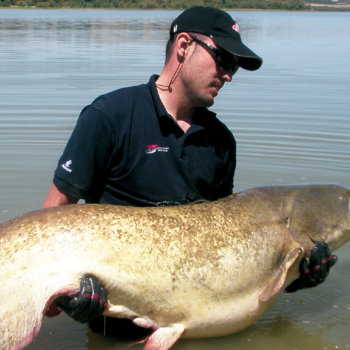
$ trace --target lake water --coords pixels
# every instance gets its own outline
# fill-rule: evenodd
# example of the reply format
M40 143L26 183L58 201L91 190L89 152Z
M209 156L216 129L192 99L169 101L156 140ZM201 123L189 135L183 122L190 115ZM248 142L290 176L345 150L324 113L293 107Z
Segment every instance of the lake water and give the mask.
M17 215L40 208L50 186L58 159L72 130L81 109L99 95L117 88L147 82L151 74L160 73L164 59L164 50L170 23L180 12L173 11L34 10L1 9L0 17L0 223ZM350 13L244 12L230 13L240 26L243 41L265 60L262 68L256 72L239 71L231 83L221 90L212 108L234 133L238 144L238 158L235 191L262 185L310 183L338 183L350 188ZM338 250L339 262L323 285L315 289L281 297L275 306L256 323L243 332L220 338L180 340L173 349L210 349L261 350L274 348L290 350L350 349L350 244ZM127 349L128 342L93 334L83 325L76 323L62 315L53 319L46 319L39 337L27 349Z

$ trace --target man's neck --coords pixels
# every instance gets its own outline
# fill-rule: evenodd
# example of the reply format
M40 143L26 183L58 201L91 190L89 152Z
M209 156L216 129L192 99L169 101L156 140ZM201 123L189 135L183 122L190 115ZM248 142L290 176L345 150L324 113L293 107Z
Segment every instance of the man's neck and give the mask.
M159 97L168 113L169 113L178 124L181 129L185 132L188 130L192 123L192 118L196 108L190 106L188 102L182 93L181 89L175 81L170 92L166 87L168 86L170 79L163 74L158 79L156 83L157 84Z

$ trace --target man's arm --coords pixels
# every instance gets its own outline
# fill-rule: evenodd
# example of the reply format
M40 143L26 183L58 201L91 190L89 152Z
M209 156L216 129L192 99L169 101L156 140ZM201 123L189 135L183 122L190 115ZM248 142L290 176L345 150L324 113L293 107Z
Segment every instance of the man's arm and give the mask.
M70 194L64 192L60 190L53 184L52 185L44 202L42 208L52 207L70 204L75 204L77 203L79 199L70 195Z

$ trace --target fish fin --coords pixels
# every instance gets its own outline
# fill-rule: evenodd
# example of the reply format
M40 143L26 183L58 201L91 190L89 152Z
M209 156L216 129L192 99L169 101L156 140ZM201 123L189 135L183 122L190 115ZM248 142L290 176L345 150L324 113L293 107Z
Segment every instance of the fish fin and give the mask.
M128 347L132 347L132 346L141 344L146 343L149 338L151 335L148 336L144 339L139 341L130 343L128 346Z
M289 269L297 259L302 252L302 248L298 247L295 247L287 254L277 274L274 278L268 285L265 289L259 296L259 301L266 302L272 297L280 291L284 283Z
M157 329L156 325L149 319L144 317L138 317L133 320L133 323L138 326L144 328L149 329L154 328L152 329Z
M144 350L168 350L178 339L182 334L186 328L181 324L173 324L166 327L161 327L154 332L148 339Z
M139 314L138 314L126 307L122 305L113 305L112 303L108 302L108 308L105 310L104 315L105 316L113 317L118 318L122 318L133 319L139 317Z

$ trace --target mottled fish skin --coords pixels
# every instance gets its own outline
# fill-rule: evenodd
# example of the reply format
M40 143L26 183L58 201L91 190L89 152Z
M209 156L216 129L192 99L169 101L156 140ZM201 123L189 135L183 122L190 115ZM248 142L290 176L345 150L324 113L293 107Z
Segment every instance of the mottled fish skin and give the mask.
M136 324L153 329L154 333L147 341L145 350L167 350L180 337L209 337L230 334L246 328L259 318L275 301L284 288L298 277L298 266L302 257L308 257L315 241L326 241L333 252L350 239L349 190L337 185L302 185L253 188L214 202L159 208L141 208L86 204L48 208L22 215L0 225L0 350L23 349L38 335L45 311L55 298L63 294L73 295L78 292L80 278L92 274L106 287L108 294L107 316L132 318Z

